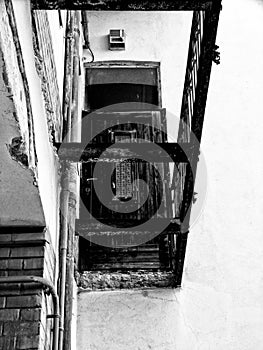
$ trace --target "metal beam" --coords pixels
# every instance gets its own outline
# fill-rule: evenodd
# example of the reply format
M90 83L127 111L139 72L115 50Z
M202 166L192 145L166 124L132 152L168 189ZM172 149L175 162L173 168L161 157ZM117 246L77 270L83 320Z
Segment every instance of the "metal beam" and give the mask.
M146 143L138 143L98 144L91 144L87 145L79 143L67 143L61 145L58 152L60 160L72 162L117 162L129 159L140 159L155 163L170 162L185 162L187 163L192 153L192 149L189 144L165 143L154 143L148 142Z
M33 10L34 9L59 9L99 11L100 10L111 10L109 11L117 10L121 10L132 11L136 10L141 11L178 11L201 10L205 10L211 7L212 2L218 0L96 0L54 0L31 0Z
M193 146L193 151L191 161L187 166L181 215L181 232L178 236L176 242L175 275L176 285L180 286L181 284L188 234L192 201L192 190L194 186L200 148L205 110L213 57L218 24L221 7L221 0L214 1L211 10L206 11L203 26L203 34L199 59L199 65L197 73L197 80L194 89L195 98L193 104L193 111L191 116L191 120L186 120L184 107L186 108L185 102L188 98L189 88L187 78L189 70L193 69L192 62L192 58L188 56L188 62L186 72L186 77L181 115L181 119L188 123L188 127L190 127L193 134L190 135L190 142ZM178 134L178 142L186 141L188 136L185 135L186 129L182 127L183 123L181 123ZM195 13L194 13L191 38L194 40L195 20ZM188 54L191 55L190 49Z
M199 143L201 142L202 131L206 105L208 91L213 60L215 49L215 44L217 32L219 18L221 7L221 1L217 1L214 5L211 11L206 14L204 21L204 32L201 47L200 62L200 66L198 70L197 77L196 96L193 108L193 116L191 125L191 129Z

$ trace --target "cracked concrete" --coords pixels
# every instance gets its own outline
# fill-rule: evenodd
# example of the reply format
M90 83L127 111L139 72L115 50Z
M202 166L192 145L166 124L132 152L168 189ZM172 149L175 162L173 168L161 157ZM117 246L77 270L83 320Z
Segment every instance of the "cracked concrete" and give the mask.
M138 271L117 272L95 271L86 271L78 276L77 277L78 285L81 290L85 291L96 290L119 289L145 288L162 287L172 287L174 282L173 277L173 273L166 271L150 271L140 270Z

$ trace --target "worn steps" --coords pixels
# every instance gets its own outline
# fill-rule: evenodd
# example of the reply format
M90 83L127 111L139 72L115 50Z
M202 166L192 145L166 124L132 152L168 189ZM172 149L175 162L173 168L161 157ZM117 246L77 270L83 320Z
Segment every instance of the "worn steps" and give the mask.
M85 240L80 244L81 253L80 270L83 271L88 270L92 271L103 270L111 271L122 270L138 270L142 269L149 270L157 270L169 268L169 264L168 243L164 239L161 245L155 238L155 242L149 242L139 246L120 248L112 248L100 246L89 242Z

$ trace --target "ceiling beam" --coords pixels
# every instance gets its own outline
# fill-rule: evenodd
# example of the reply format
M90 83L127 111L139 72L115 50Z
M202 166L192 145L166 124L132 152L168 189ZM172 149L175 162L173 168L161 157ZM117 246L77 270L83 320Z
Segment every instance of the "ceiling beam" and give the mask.
M96 11L103 10L112 10L141 11L182 11L201 10L205 10L210 8L213 2L217 2L217 0L96 0L54 0L31 0L33 10L34 9L57 9L80 10L92 10Z

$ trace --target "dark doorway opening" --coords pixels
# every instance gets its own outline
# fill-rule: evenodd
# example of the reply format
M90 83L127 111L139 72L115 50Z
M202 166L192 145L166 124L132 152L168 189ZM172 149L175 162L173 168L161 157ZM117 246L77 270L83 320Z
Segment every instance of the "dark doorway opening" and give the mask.
M111 83L107 84L102 84L88 85L86 89L87 98L88 104L88 109L92 111L108 106L116 104L134 102L141 103L146 103L158 106L158 93L157 86L141 84L125 83ZM137 108L139 109L143 109L143 106L138 105ZM129 108L128 106L125 108Z

